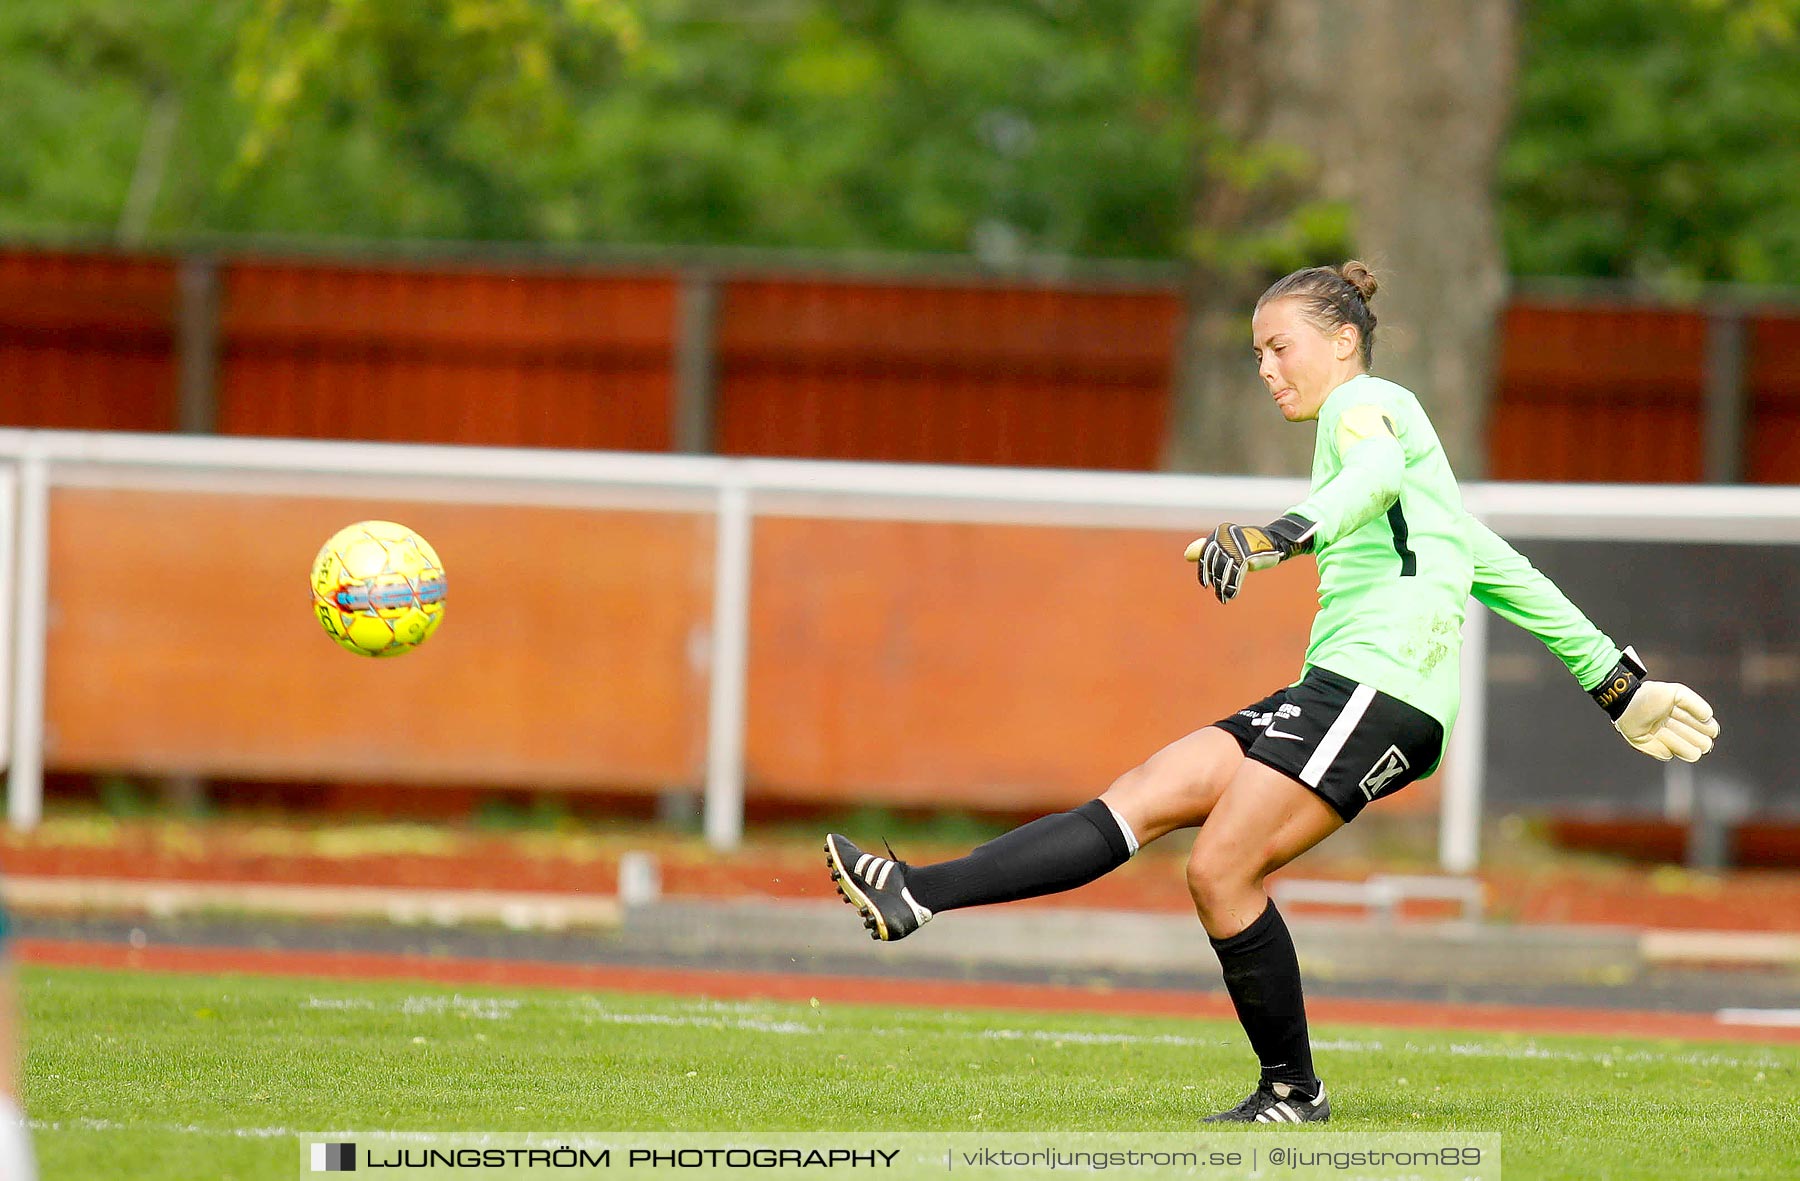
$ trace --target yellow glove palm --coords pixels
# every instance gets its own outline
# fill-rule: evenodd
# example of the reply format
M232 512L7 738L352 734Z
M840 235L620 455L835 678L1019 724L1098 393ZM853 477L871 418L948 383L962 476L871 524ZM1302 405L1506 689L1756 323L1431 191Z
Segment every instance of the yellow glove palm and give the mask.
M1198 577L1202 585L1211 589L1222 604L1231 602L1240 591L1245 573L1273 567L1295 553L1309 551L1315 527L1311 521L1289 514L1262 528L1223 522L1205 537L1197 539L1187 546L1183 557L1198 564Z
M1692 764L1711 750L1720 728L1710 705L1697 693L1683 684L1648 680L1641 682L1614 726L1634 748L1662 761L1673 757Z

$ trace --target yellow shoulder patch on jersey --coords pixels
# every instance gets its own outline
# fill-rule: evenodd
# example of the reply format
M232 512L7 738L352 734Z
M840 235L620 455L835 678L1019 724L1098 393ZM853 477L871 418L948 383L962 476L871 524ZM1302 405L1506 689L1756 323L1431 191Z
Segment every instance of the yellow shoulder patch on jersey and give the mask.
M1382 407L1374 404L1363 404L1348 409L1339 417L1336 440L1340 456L1358 442L1383 435L1397 439L1397 433L1393 420Z

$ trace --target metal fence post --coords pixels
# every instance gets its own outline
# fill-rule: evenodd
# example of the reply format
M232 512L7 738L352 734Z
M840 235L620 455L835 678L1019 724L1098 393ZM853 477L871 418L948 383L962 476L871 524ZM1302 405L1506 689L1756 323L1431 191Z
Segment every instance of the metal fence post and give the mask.
M1479 863L1485 748L1488 614L1485 609L1471 599L1463 633L1463 646L1460 670L1461 707L1446 753L1441 804L1439 844L1440 865L1446 873L1471 873Z
M12 753L8 776L8 820L17 829L35 828L42 815L44 709L49 547L49 462L35 443L28 443L19 467L15 624L15 655L12 692Z
M691 454L710 454L716 449L717 335L721 290L718 278L707 271L685 270L681 274L678 298L676 353L674 359L673 450Z
M217 383L219 355L220 278L218 261L210 256L197 255L181 258L178 271L177 350L179 385L176 428L183 433L216 434L218 415Z
M744 771L752 519L750 490L740 477L733 475L720 488L717 519L708 733L708 762L704 809L704 829L708 843L716 849L730 850L741 844L744 816Z
M15 613L18 563L19 519L19 472L15 465L0 466L0 670L12 670L13 654L17 650ZM13 704L16 688L10 679L10 671L0 672L0 769L9 768L12 760Z
M1745 441L1745 326L1743 314L1727 308L1714 310L1708 316L1705 343L1705 393L1703 427L1703 479L1710 484L1742 483L1746 470Z

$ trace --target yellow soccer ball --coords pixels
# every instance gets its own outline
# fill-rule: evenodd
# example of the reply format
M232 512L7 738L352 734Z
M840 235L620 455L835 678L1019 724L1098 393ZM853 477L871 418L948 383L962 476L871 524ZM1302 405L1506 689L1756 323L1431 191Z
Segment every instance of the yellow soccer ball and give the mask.
M429 638L440 624L445 607L446 582L442 564L432 547L417 533L396 523L371 519L350 525L333 535L320 550L313 565L311 581L314 614L328 635L345 649L363 656L388 657L408 653Z

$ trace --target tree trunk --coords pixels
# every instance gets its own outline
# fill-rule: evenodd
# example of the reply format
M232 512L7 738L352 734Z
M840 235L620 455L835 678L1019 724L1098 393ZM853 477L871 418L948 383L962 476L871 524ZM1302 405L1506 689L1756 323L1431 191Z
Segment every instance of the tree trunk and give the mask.
M1301 474L1311 453L1312 431L1286 431L1255 375L1248 320L1256 297L1277 273L1266 260L1292 248L1298 221L1338 202L1348 210L1352 253L1370 264L1383 284L1372 307L1378 317L1374 371L1412 389L1426 405L1458 474L1478 477L1485 468L1484 428L1491 391L1494 329L1507 284L1492 197L1497 156L1509 111L1514 68L1514 14L1510 0L1368 0L1352 7L1323 0L1205 0L1197 103L1219 139L1198 163L1187 327L1167 466L1181 470Z

